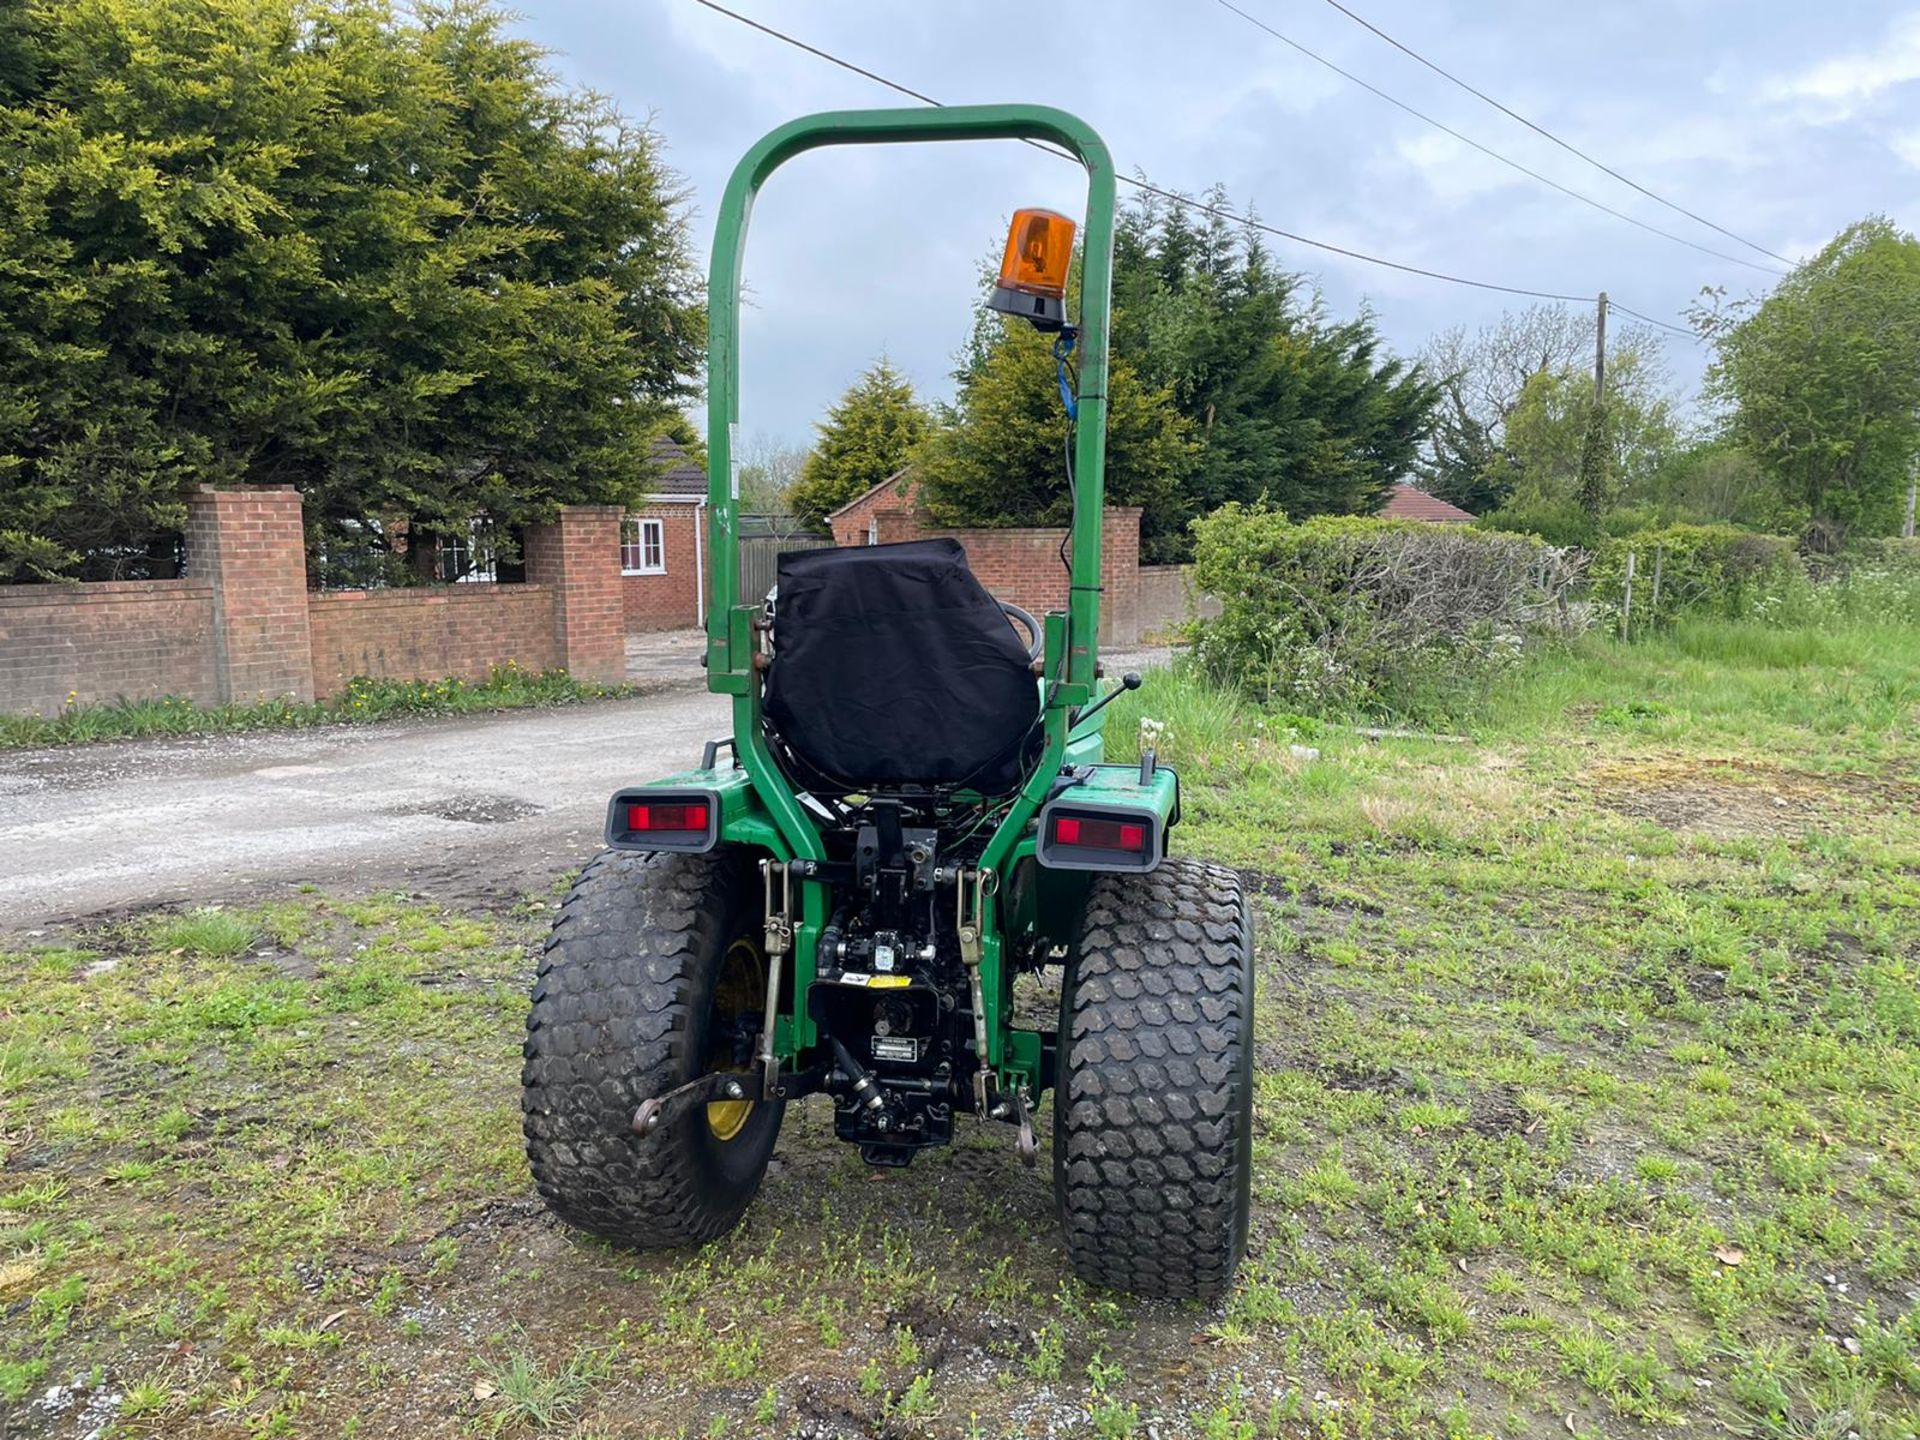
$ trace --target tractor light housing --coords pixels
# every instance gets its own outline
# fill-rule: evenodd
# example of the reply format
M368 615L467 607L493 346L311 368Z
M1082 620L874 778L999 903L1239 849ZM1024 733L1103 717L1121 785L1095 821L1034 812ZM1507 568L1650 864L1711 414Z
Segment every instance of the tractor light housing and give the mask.
M1061 214L1043 209L1027 208L1015 211L996 284L988 303L991 309L1024 318L1041 331L1058 331L1065 326L1065 300L1076 228L1074 222Z
M616 793L609 805L605 839L609 847L617 850L703 852L715 848L719 839L721 804L717 791L641 787Z
M1147 872L1156 868L1164 855L1164 832L1159 815L1153 809L1070 802L1064 799L1047 804L1039 814L1036 857L1041 866L1052 869Z

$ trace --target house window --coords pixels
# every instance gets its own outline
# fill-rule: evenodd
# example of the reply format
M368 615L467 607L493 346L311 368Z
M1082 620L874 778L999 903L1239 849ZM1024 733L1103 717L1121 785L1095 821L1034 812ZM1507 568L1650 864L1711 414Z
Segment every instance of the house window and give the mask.
M438 554L439 578L446 583L470 583L493 582L497 580L496 550L491 519L478 517L470 521L467 536L453 534L441 537Z
M664 525L661 519L627 519L621 525L621 566L623 575L664 574Z

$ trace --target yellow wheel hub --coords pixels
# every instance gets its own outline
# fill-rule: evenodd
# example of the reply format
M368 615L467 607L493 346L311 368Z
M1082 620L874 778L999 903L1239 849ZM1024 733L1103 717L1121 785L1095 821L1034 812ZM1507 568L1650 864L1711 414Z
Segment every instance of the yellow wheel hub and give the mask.
M727 1100L709 1103L707 1107L708 1125L713 1134L722 1141L729 1141L736 1137L745 1126L752 1113L754 1102L750 1100Z
M743 1014L759 1019L764 997L764 968L759 948L751 939L741 938L734 943L723 958L714 997L710 1031L717 1023ZM714 1136L724 1143L737 1138L752 1116L755 1101L745 1099L708 1102L706 1107L708 1127ZM740 1067L732 1053L716 1053L720 1047L709 1045L709 1070L751 1074L750 1067Z

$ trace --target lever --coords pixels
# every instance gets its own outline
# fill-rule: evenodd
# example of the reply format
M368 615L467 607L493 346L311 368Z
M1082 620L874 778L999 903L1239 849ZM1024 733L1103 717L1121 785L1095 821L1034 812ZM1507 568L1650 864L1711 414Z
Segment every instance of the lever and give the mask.
M1143 683L1143 678L1139 673L1129 671L1122 676L1120 684L1107 692L1090 705L1080 710L1074 716L1072 722L1076 726L1103 708L1122 693L1140 688Z

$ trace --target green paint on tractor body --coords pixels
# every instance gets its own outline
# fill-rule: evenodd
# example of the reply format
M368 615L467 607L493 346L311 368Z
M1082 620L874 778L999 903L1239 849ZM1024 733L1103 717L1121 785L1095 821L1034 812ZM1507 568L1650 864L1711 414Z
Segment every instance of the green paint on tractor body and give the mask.
M534 1180L556 1214L612 1241L644 1247L705 1243L737 1225L766 1173L787 1104L814 1095L832 1099L835 1133L872 1164L898 1166L952 1139L956 1114L1005 1124L1029 1164L1040 1154L1035 1108L1051 1088L1055 1188L1071 1265L1088 1282L1169 1298L1218 1298L1244 1252L1251 1213L1253 920L1235 872L1165 853L1180 805L1178 778L1147 753L1139 764L1106 764L1098 647L1114 169L1103 143L1080 119L1046 106L838 112L800 119L765 136L736 168L720 206L710 279L708 685L731 700L733 729L694 769L617 793L609 803L605 851L586 867L557 917L534 985L523 1071L523 1119ZM739 293L752 199L783 162L816 147L977 139L1038 140L1077 156L1089 178L1078 318L1066 313L1073 222L1049 211L1018 211L989 306L1057 337L1063 424L1072 426L1067 605L1040 618L986 592L951 538L785 555L771 595L741 595L738 558ZM1059 974L1058 1009L1015 1017L1017 975Z
M1079 411L1075 432L1075 517L1069 544L1071 599L1064 620L1047 617L1045 674L1065 674L1065 683L1050 687L1044 716L1045 754L982 852L980 866L1004 874L1033 857L1033 819L1062 765L1099 763L1103 737L1095 724L1070 737L1071 716L1095 696L1098 648L1109 321L1116 173L1105 144L1085 122L1063 111L1034 104L823 113L798 119L768 134L736 165L719 208L709 281L709 610L707 664L709 689L731 696L740 770L702 777L729 795L722 826L725 841L764 848L778 859L825 859L819 830L763 741L760 687L752 668L759 606L738 596L736 455L739 417L739 323L741 278L753 199L779 166L807 151L826 146L1027 138L1060 146L1082 161L1089 180L1078 323ZM1008 1083L1025 1082L1037 1095L1042 1081L1038 1039L1009 1038L1012 969L1004 962L1008 933L1000 894L986 897L980 961L989 1014L990 1061ZM793 985L788 995L804 996L817 973L816 951L830 901L825 884L802 881L793 933ZM1137 766L1102 771L1102 784L1132 785L1164 825L1172 816L1172 775L1140 788ZM1076 883L1057 905L1039 907L1023 920L1035 932L1064 944L1084 883ZM783 1016L784 1059L794 1060L817 1040L814 1023L802 1012Z

